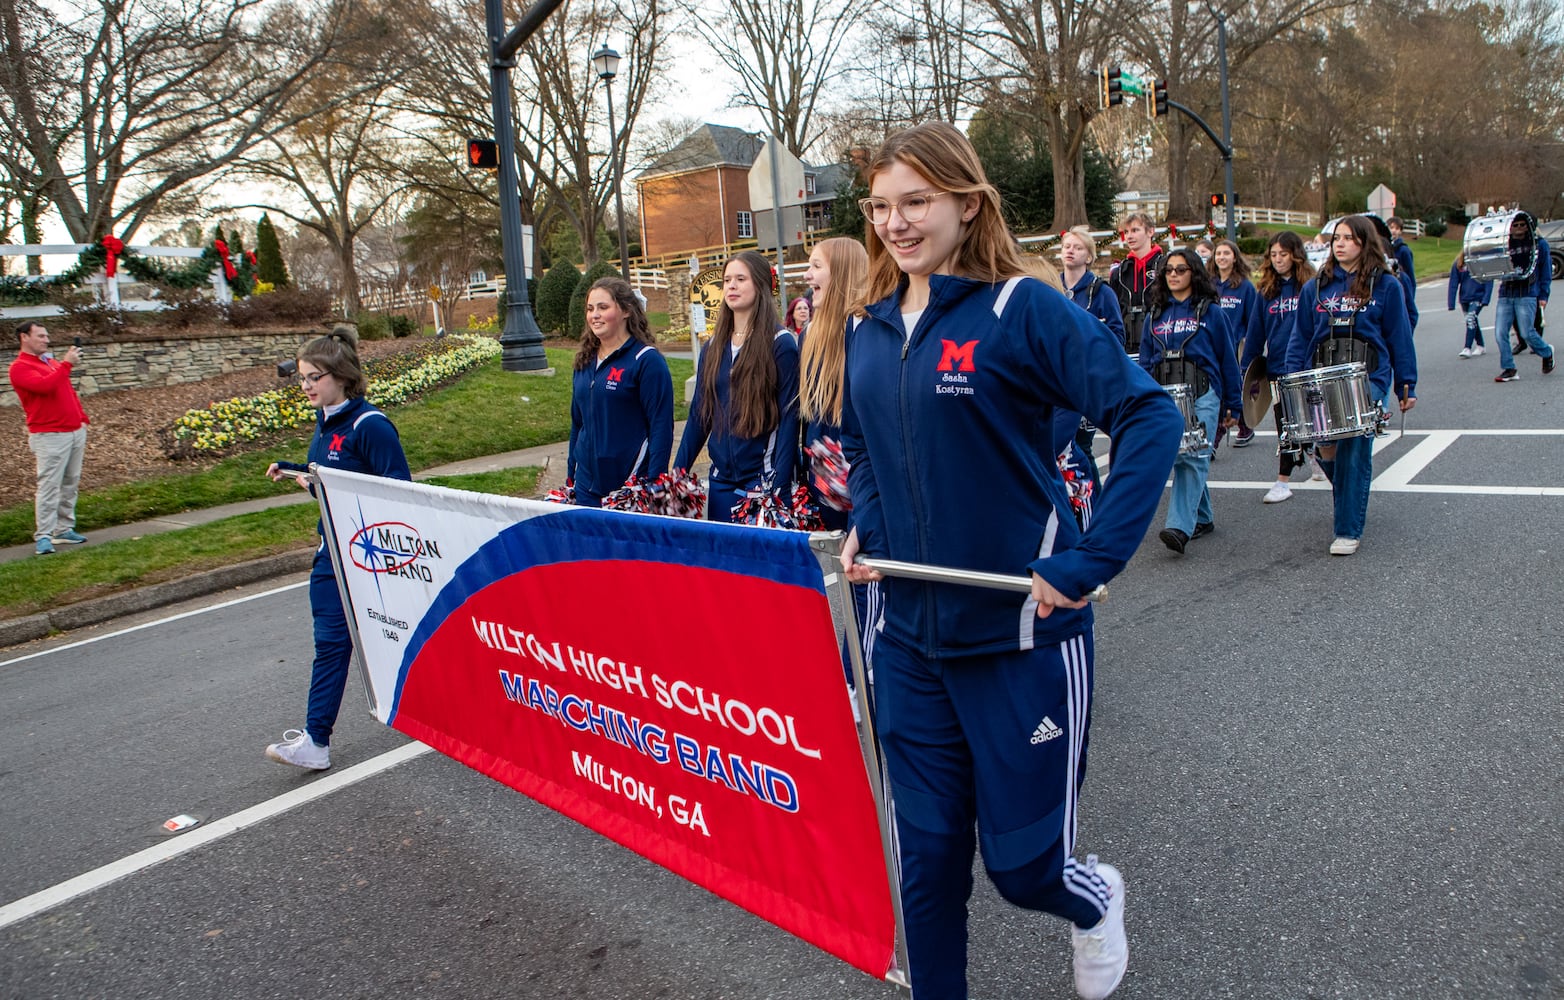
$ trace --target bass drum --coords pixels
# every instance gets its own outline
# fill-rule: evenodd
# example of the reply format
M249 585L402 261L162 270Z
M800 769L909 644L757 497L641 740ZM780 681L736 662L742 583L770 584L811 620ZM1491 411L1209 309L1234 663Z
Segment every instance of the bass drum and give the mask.
M1524 279L1530 276L1537 265L1536 254L1535 224L1529 214L1523 211L1516 210L1487 215L1474 220L1467 225L1463 242L1463 253L1466 266L1473 277L1481 281L1502 281ZM1524 220L1527 231L1523 244L1524 256L1519 265L1511 254L1513 222L1518 219Z

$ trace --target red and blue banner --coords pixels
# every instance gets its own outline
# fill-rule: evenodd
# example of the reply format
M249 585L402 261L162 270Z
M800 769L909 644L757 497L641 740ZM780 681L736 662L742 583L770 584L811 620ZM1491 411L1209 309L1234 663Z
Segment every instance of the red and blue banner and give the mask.
M894 961L895 927L880 828L842 670L840 649L821 569L803 533L620 513L489 496L327 470L317 471L377 716L393 727L512 787L875 976L884 977Z

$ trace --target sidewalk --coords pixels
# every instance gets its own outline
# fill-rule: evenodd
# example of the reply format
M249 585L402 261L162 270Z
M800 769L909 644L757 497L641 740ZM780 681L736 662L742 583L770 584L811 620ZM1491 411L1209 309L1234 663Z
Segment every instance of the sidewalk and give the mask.
M0 620L0 649L40 638L55 632L78 628L270 578L308 572L314 554L302 549L197 574L173 581L136 588L17 619ZM134 523L101 528L84 527L90 541L82 546L63 547L53 556L37 557L31 544L0 549L0 562L34 558L69 559L72 551L89 548L103 542L173 531L237 515L284 505L316 502L302 490L295 493L179 513ZM564 483L569 443L561 442L450 463L420 471L414 479L488 472L528 466L542 467L537 488L538 496ZM673 438L676 445L683 433L683 422L675 424Z

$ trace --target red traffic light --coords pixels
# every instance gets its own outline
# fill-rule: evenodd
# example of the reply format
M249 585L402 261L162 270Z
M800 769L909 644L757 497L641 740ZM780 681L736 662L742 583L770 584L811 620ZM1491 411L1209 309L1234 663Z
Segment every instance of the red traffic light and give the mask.
M467 157L470 167L484 169L497 169L499 165L498 148L496 141L483 139L467 139Z
M1210 195L1210 205L1213 207L1223 207L1225 204L1225 194L1219 193L1214 193Z

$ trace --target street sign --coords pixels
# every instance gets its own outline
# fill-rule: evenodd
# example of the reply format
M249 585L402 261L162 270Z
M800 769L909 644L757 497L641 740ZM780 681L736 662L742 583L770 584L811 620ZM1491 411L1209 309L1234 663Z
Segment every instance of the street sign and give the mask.
M1397 198L1396 193L1383 184L1379 184L1369 194L1367 200L1367 209L1369 213L1385 218L1395 215Z
M438 302L440 300L442 292L438 285L432 286L428 289L428 295L431 300Z
M771 210L773 203L773 188L770 167L774 154L778 177L776 188L780 193L781 203L785 206L801 205L805 200L805 167L802 161L784 148L775 137L770 137L748 173L748 182L751 212L758 213Z

